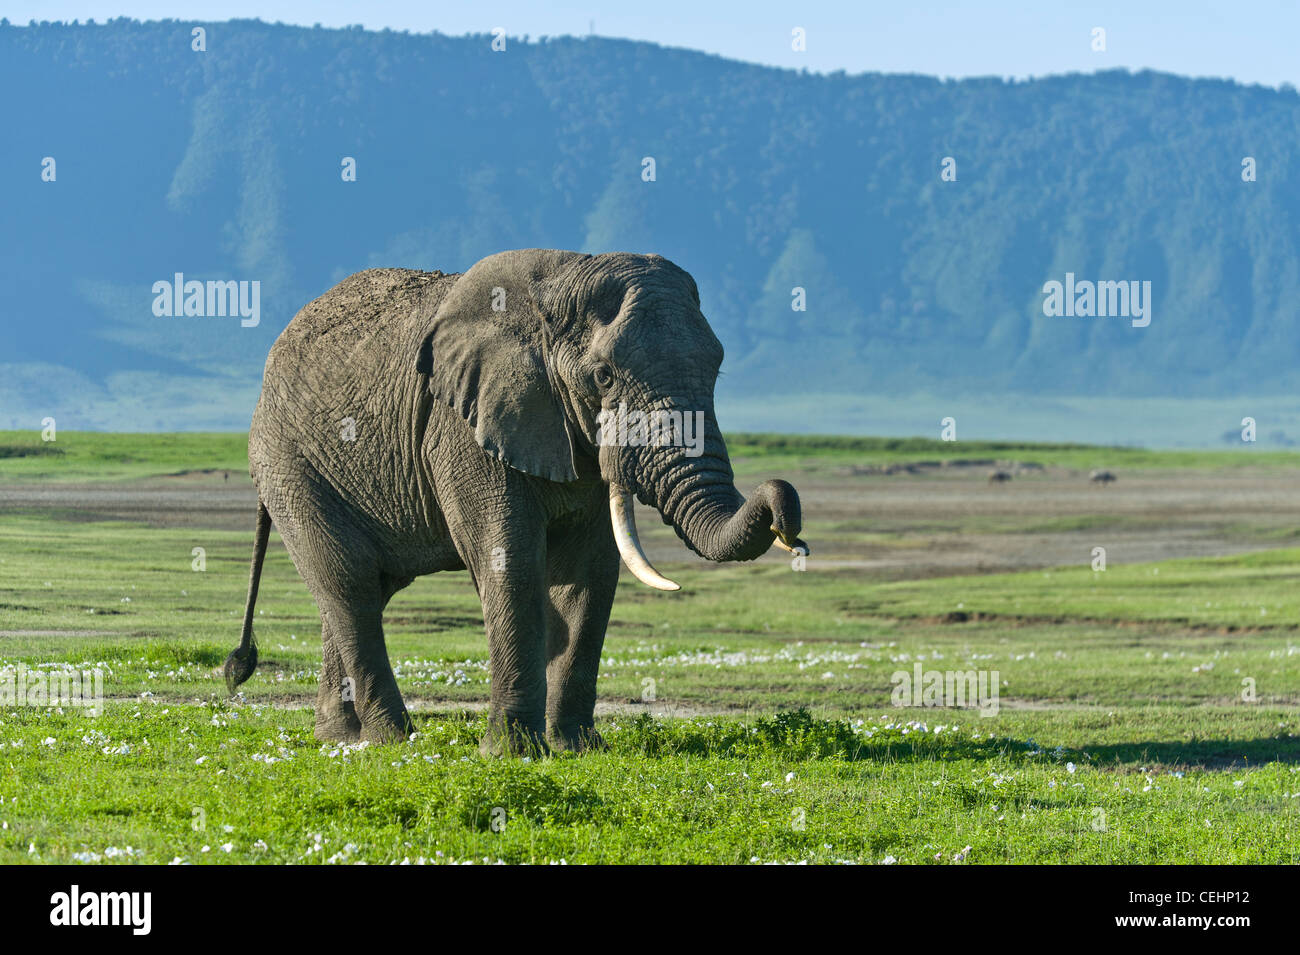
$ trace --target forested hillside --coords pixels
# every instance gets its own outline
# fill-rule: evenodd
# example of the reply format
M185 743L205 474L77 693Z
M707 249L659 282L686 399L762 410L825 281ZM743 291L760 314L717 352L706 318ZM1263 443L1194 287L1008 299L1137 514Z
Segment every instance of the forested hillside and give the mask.
M495 53L490 38L299 28L248 21L204 25L206 50L194 51L191 22L0 26L0 271L0 426L35 426L34 413L62 414L69 426L245 427L268 347L299 306L351 272L377 264L458 271L494 250L531 246L660 252L696 275L707 314L727 349L723 393L751 398L820 394L1196 397L1295 393L1300 362L1300 100L1294 92L1150 73L946 82L921 76L801 74L641 43L595 38L510 41ZM1042 286L1071 272L1081 279L1150 281L1151 324L1139 329L1123 318L1044 316ZM180 272L188 279L260 282L260 320L157 317L151 286ZM792 311L793 288L805 289L806 311ZM1243 158L1252 157L1257 181L1243 181ZM355 159L356 182L341 175L345 158ZM954 160L955 182L942 179L945 156Z

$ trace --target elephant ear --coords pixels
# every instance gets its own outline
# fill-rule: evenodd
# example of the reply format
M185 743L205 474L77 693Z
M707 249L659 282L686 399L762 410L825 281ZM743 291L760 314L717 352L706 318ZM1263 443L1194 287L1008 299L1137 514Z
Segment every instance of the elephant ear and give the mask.
M579 253L546 250L520 250L492 255L478 262L459 278L438 307L416 356L416 370L428 376L429 392L459 413L472 426L478 444L516 470L562 483L575 480L574 444L550 365L545 281Z

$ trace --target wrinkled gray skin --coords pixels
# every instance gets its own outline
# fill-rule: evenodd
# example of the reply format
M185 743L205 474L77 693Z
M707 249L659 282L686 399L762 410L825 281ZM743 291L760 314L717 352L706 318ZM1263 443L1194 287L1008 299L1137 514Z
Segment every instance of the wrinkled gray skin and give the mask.
M800 531L799 497L785 481L768 481L747 500L739 492L713 410L713 388L724 352L700 311L697 287L688 274L660 256L522 250L490 255L461 276L378 268L353 275L301 310L271 349L249 440L250 469L262 507L243 642L226 663L231 690L257 665L251 628L260 556L272 520L322 613L323 655L315 727L317 739L388 741L409 735L411 724L386 654L380 617L389 599L417 576L468 568L481 599L490 652L491 698L485 754L578 750L602 744L592 725L599 660L620 570L608 504L610 481L630 490L660 513L692 550L713 561L754 560L773 544L775 527L789 543ZM623 402L630 408L703 410L707 427L704 455L692 458L681 447L598 447L598 411ZM345 440L346 418L355 420L355 440Z

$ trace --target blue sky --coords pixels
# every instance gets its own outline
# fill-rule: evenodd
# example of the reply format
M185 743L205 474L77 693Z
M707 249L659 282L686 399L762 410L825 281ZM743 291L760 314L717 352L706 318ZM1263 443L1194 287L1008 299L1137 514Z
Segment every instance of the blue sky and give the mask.
M503 27L511 36L580 35L590 32L695 49L752 62L822 71L915 72L943 76L999 75L1020 77L1113 68L1151 68L1185 75L1228 77L1244 83L1300 83L1300 58L1295 51L1300 32L1300 4L1293 0L1256 0L1250 3L1201 0L1125 0L1121 2L1075 2L1071 0L890 0L708 2L704 0L541 0L457 0L453 1L369 0L363 3L332 0L209 0L187 3L152 0L11 0L2 10L11 22L111 18L220 20L252 17L295 24L352 25L457 35ZM807 52L792 52L790 38L794 26L806 30ZM1092 28L1106 29L1106 53L1091 50Z

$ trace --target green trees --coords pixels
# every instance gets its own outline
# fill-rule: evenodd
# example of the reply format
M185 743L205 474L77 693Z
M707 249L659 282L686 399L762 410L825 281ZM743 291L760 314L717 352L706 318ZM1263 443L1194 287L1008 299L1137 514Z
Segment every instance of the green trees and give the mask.
M802 388L1155 395L1294 392L1300 367L1300 190L1294 138L1300 107L1296 92L1122 71L1019 82L871 75L806 75L623 40L557 38L492 52L489 38L299 28L244 21L208 25L206 52L191 50L189 22L139 23L122 19L99 25L0 25L0 86L15 92L5 103L9 148L0 152L0 251L13 278L0 287L0 308L45 319L4 329L4 361L51 361L94 378L125 371L174 373L178 358L198 376L211 369L256 380L270 339L299 306L348 273L374 264L457 270L500 248L533 246L661 252L698 276L706 312L729 352L724 388L767 393L772 379L798 368ZM205 278L262 280L264 322L254 335L179 345L176 327L141 334L149 282L178 270ZM1155 310L1150 327L1043 316L1041 287L1069 270L1093 280L1151 280ZM39 162L56 157L58 182L42 183ZM343 157L355 159L356 181L339 176ZM805 310L790 308L801 287Z

